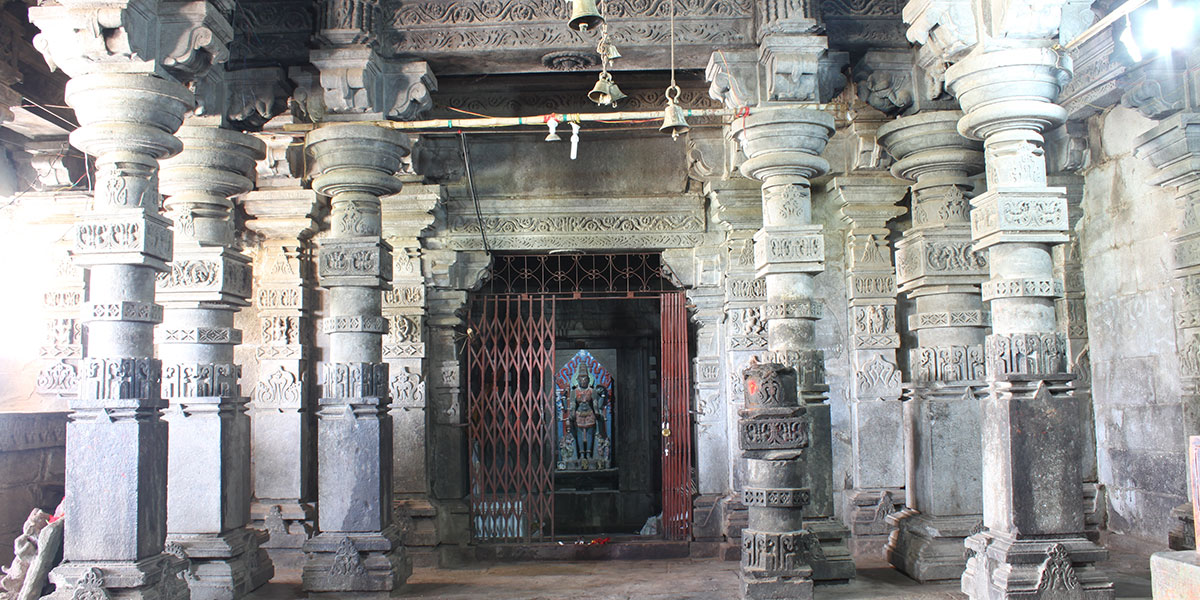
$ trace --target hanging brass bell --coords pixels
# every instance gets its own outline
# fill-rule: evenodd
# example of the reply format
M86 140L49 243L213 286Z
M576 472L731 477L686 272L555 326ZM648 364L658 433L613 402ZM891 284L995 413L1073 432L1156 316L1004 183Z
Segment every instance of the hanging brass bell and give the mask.
M607 72L602 72L597 82L592 91L588 93L588 98L598 105L603 105L614 106L619 101L627 97L611 79L611 75Z
M670 133L675 140L680 134L685 134L691 129L686 121L683 109L673 100L669 99L667 105L664 111L663 122L660 131L666 133Z
M596 0L572 0L573 9L568 25L571 29L582 32L594 30L604 23L604 19L599 13L597 7Z
M606 58L609 60L614 60L620 58L622 56L615 46L610 43L605 45L604 56Z

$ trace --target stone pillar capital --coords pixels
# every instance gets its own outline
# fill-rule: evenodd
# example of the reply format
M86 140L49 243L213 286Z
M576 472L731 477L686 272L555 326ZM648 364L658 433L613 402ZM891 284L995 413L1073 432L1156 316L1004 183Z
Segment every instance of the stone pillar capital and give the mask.
M907 212L905 208L897 205L904 197L907 187L904 182L890 176L879 174L868 175L847 175L834 177L825 185L825 190L840 206L840 212L843 219L851 224L851 233L862 230L886 230L886 222Z
M183 86L170 80L133 74L117 73L98 73L72 78L67 84L65 93L66 101L74 110L81 126L70 135L71 144L85 152L100 157L109 154L139 152L158 158L170 157L182 150L182 143L171 134L182 125L185 113L192 108L192 94ZM98 191L97 200L118 200ZM127 194L123 197L130 202L136 199Z
M911 181L919 181L922 177L951 175L968 176L977 174L982 171L984 162L981 143L965 138L957 132L957 124L963 116L960 111L930 111L896 119L881 126L878 131L879 143L897 160L890 171L897 177Z
M762 40L759 49L759 60L764 69L764 78L766 82L765 100L775 102L801 102L814 103L827 102L840 93L847 83L841 71L849 60L847 52L829 52L827 37L808 34L795 35L769 35Z
M311 158L310 169L314 176L313 189L324 195L333 196L348 192L361 192L379 196L399 192L403 183L393 175L400 170L401 159L409 154L409 139L398 131L373 125L345 124L334 124L317 127L306 136L306 148Z
M1064 53L1049 48L1031 47L986 52L976 51L946 70L946 86L958 99L966 115L958 124L961 135L975 139L1000 140L1006 131L1041 132L1057 127L1066 121L1066 110L1053 102L1071 78L1071 58Z
M316 192L306 189L282 189L271 188L248 193L241 198L241 203L247 214L255 218L246 221L247 228L269 239L284 240L307 240L318 227L313 217L318 213L319 196Z
M769 185L772 179L779 178L805 179L825 174L829 169L829 163L820 156L835 130L833 117L826 113L805 108L787 107L757 108L743 118L735 119L732 125L732 132L740 142L748 158L742 165L742 172Z
M359 119L372 115L382 118L405 120L413 119L432 106L431 93L437 89L436 79L427 63L419 61L384 59L367 45L315 49L310 54L310 60L320 72L319 80L326 113L324 117L329 120L352 118Z
M163 161L160 170L160 189L169 198L163 203L175 223L175 233L180 240L195 240L203 245L232 246L234 233L231 217L232 201L229 197L250 191L254 187L256 161L264 156L266 144L252 135L213 126L184 126L176 134L183 143L183 151L171 158Z
M228 101L225 112L226 118L232 123L245 128L258 130L273 118L286 110L291 88L284 70L277 67L230 70L225 72Z

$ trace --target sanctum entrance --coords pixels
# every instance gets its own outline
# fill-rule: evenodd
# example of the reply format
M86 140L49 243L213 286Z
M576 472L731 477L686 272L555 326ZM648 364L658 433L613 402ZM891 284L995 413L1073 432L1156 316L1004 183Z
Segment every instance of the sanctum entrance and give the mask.
M692 501L692 430L689 413L689 364L687 318L684 293L672 284L659 255L654 253L604 254L497 255L481 290L474 294L469 305L465 357L472 535L476 542L532 542L570 536L637 533L650 521L660 538L688 540Z

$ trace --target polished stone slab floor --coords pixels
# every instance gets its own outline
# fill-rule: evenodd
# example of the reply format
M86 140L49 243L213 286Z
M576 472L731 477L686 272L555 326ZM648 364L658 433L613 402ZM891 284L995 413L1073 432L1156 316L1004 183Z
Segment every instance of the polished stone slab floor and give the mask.
M391 595L398 598L457 600L730 600L738 598L738 563L711 559L665 559L651 560L568 562L553 561L479 564L450 569L416 568L406 586ZM816 600L869 600L878 599L923 600L963 599L956 582L923 585L908 579L881 561L859 561L858 577L848 584L816 586ZM1130 550L1110 543L1112 558L1103 566L1116 581L1117 599L1151 599L1148 556L1142 549ZM278 573L275 581L251 595L249 600L289 600L306 597L299 589L299 571Z

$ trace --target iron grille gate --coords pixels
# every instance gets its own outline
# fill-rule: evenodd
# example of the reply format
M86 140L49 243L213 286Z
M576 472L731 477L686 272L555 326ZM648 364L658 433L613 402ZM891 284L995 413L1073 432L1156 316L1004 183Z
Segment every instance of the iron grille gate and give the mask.
M554 300L549 298L482 296L473 304L468 322L473 331L468 344L468 388L472 520L476 539L490 541L528 541L553 537L553 406L549 388L554 369Z
M467 364L468 434L470 447L471 505L474 536L477 541L498 542L540 541L553 538L554 459L554 411L551 391L554 368L555 299L659 298L661 303L660 383L662 420L662 494L664 538L672 540L689 540L692 508L692 439L686 302L683 292L670 290L669 274L658 255L647 253L602 255L496 255L491 278L472 304L468 315Z

